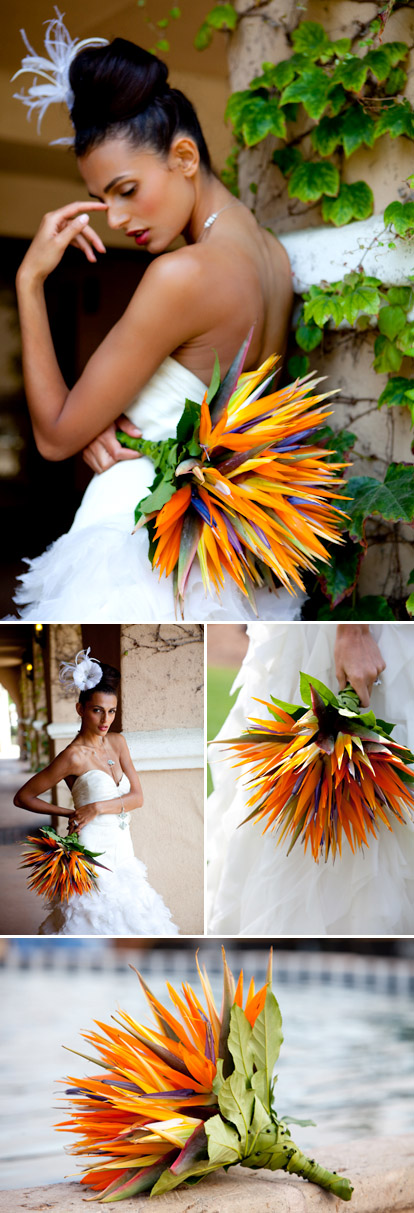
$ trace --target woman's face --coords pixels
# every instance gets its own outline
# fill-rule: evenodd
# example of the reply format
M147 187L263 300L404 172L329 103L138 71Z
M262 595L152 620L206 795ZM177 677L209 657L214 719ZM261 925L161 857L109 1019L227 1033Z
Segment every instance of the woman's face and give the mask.
M109 138L78 160L80 171L91 196L106 203L108 225L115 230L123 230L136 244L152 253L161 253L179 236L189 223L195 199L194 177L198 169L197 151L192 141L183 137L175 140L166 158L154 151L133 147L126 138Z
M111 726L115 716L117 705L117 698L114 694L96 691L95 690L85 704L76 704L77 710L82 720L82 732L87 732L103 739Z

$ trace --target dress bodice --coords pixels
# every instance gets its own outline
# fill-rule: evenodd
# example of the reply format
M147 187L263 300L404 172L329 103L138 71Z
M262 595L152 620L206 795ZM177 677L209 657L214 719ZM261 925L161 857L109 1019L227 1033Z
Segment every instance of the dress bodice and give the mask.
M174 435L178 421L183 410L186 397L201 404L206 390L206 385L192 372L171 356L167 356L135 400L125 411L127 415L142 431L144 437L151 440L164 440Z
M72 798L76 809L84 805L98 801L111 800L126 794L130 789L130 782L124 773L117 787L111 774L100 769L91 769L76 778L71 790Z

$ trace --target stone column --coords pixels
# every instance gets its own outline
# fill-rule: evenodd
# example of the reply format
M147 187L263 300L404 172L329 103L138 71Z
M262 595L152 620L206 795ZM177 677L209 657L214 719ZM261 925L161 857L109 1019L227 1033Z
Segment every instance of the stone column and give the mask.
M204 755L203 734L203 683L204 661L203 628L196 624L121 625L121 685L123 729L136 767L142 775L144 806L132 815L132 834L135 852L147 864L149 881L163 897L182 933L198 933L203 931L203 768Z
M49 628L49 688L51 711L51 717L48 727L48 732L52 745L52 756L56 757L76 735L79 727L79 719L75 711L76 696L67 692L59 681L59 665L62 660L71 661L82 647L82 637L81 624L51 624ZM67 809L71 803L70 793L65 784L61 783L52 792L53 802ZM68 824L66 819L62 819L62 825Z

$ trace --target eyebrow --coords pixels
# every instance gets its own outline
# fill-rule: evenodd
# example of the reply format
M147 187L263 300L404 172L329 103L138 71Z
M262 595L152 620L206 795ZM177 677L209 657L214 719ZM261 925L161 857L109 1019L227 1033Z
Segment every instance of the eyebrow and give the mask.
M124 179L128 179L129 174L125 173L117 176L112 179L104 188L103 193L107 193L120 181ZM89 192L89 196L92 198L99 198L101 201L100 197Z

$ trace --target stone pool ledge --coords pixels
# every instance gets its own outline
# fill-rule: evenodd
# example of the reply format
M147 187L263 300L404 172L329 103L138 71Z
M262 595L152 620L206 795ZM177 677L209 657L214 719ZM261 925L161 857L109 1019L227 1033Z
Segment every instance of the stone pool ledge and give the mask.
M391 1138L371 1139L318 1149L316 1156L323 1164L350 1177L355 1188L351 1203L346 1203L308 1183L280 1173L255 1172L233 1167L227 1175L221 1171L193 1189L183 1189L149 1200L144 1195L106 1206L108 1210L118 1208L125 1213L202 1213L313 1213L335 1213L347 1209L352 1213L414 1213L414 1134ZM0 1191L0 1213L86 1213L85 1193L77 1183L62 1183L29 1189ZM88 1208L105 1208L95 1203Z

